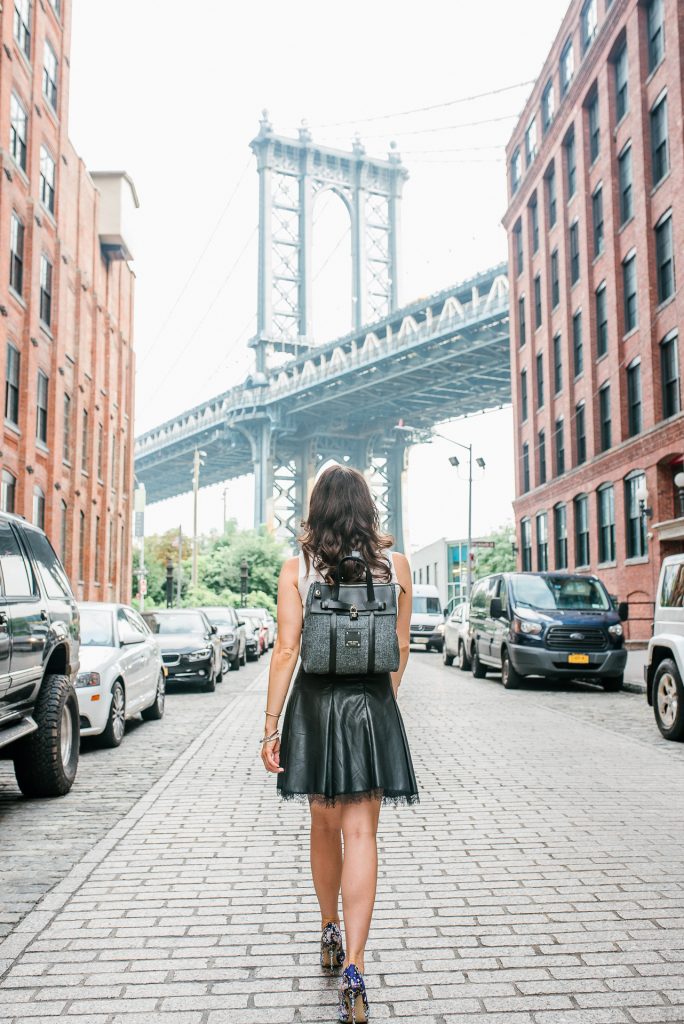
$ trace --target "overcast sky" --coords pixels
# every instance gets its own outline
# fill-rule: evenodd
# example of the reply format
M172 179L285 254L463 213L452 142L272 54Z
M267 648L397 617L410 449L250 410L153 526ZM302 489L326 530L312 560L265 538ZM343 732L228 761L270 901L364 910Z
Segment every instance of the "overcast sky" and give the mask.
M503 147L564 14L568 0L455 0L347 2L339 7L309 0L240 3L207 0L74 0L71 60L70 137L90 169L126 169L134 178L140 199L134 244L136 282L137 434L244 379L253 357L245 344L253 332L256 303L257 174L248 144L257 131L260 111L267 106L276 132L293 133L306 118L316 141L347 148L357 130L370 154L383 156L394 138L410 173L402 204L402 303L468 277L506 258L505 236L500 224L506 201ZM412 451L409 475L409 533L412 546L465 533L467 490L446 461L455 450L442 441ZM512 515L513 475L510 411L441 426L440 432L466 443L472 440L488 465L474 492L475 530L483 533ZM315 212L314 315L316 335L322 342L346 329L349 309L348 226L330 193ZM188 497L149 507L147 530L192 524ZM228 486L228 513L249 526L253 507L249 479ZM199 528L219 527L222 515L221 487L203 491ZM466 98L503 89L479 100ZM435 109L405 115L421 106Z

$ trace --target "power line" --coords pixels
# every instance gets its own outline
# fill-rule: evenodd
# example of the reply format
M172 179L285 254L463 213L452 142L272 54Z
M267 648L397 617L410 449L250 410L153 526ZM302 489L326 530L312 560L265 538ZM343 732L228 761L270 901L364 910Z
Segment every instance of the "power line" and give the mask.
M499 123L519 118L519 113L511 113L513 114L477 120L456 124L409 130L408 131L379 133L372 135L366 137L369 139L374 139L400 137L425 134L480 126L488 124Z

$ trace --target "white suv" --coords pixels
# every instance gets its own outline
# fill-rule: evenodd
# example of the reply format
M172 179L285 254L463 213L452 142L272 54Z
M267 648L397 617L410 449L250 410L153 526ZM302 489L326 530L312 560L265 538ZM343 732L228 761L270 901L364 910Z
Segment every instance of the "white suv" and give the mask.
M684 553L665 557L662 564L656 600L653 635L648 644L647 664L644 669L648 703L653 707L657 725L664 738L684 741Z

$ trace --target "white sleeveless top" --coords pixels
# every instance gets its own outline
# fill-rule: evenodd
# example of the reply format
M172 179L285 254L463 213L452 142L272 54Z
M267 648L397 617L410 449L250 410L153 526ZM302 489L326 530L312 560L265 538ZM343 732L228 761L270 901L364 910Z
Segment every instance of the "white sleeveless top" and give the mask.
M324 581L322 575L311 564L307 572L306 561L303 552L300 551L299 557L298 574L298 588L303 607L305 607L308 593L311 583ZM398 607L399 595L401 588L397 576L392 551L386 551L384 554L388 561L391 569L391 577L390 582L394 583L395 587Z

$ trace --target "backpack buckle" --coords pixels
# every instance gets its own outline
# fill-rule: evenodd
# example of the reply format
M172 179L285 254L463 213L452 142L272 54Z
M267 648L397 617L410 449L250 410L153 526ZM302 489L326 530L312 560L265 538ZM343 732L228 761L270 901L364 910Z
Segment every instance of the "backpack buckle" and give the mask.
M349 611L350 619L351 620L357 620L358 618L358 611L355 605L352 604L350 608L350 613Z

